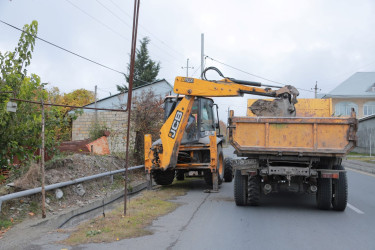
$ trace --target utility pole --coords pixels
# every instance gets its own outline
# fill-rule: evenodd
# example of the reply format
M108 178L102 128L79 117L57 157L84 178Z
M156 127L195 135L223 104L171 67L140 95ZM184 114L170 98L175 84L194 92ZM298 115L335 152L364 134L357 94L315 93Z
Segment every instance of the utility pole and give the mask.
M95 109L97 108L97 85L95 85L95 107L94 105ZM97 125L98 120L97 111L96 109L95 111L95 122Z
M201 77L204 70L204 33L202 33L201 36Z
M182 69L186 68L187 72L186 73L186 77L188 77L188 74L189 68L194 69L194 67L189 67L189 57L187 60L187 66L185 67L181 67Z
M129 144L130 138L131 113L132 95L134 75L134 70L136 50L137 33L138 27L138 22L139 12L140 0L134 0L134 8L133 21L132 38L131 53L130 60L129 77L129 81L128 96L127 105L128 117L127 121L128 125L127 124L126 143L125 161L124 190L124 216L126 216L127 210L127 201L128 177L129 154Z
M41 100L42 116L42 128L41 135L42 139L41 154L41 177L42 191L41 189L42 197L42 218L46 218L45 196L45 164L44 160L45 156L45 116L44 101L42 96Z
M317 86L317 80L314 88L311 89L314 90L315 95L315 99L317 99L317 95L318 89L320 92L321 88L320 90Z

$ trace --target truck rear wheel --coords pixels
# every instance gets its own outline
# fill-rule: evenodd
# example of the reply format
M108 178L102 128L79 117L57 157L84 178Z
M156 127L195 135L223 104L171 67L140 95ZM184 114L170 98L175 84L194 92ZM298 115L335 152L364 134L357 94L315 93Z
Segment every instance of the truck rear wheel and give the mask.
M232 182L233 176L233 168L231 162L232 158L226 158L224 162L225 162L224 167L224 178L225 182Z
M247 205L248 197L248 176L246 175L241 175L241 171L240 170L236 170L235 172L234 187L234 196L235 202L237 206L243 206Z
M334 210L339 211L343 211L345 210L347 205L348 191L347 177L345 172L340 172L339 175L339 179L336 179L332 180L332 194L333 192L332 199L332 206ZM339 165L335 167L335 169L340 170L345 170L343 166Z
M183 181L185 177L185 172L180 170L177 170L176 173L176 179L179 181Z
M157 170L152 173L154 179L156 184L161 185L168 185L172 184L173 181L175 176L175 171L170 169L168 169L164 171L160 170Z
M248 200L250 205L253 206L258 206L260 202L260 195L261 191L260 186L260 176L258 175L254 175L256 176L250 176L248 179Z
M317 205L318 208L323 210L327 210L331 208L332 192L332 180L328 178L318 178L317 181L318 190L316 195Z

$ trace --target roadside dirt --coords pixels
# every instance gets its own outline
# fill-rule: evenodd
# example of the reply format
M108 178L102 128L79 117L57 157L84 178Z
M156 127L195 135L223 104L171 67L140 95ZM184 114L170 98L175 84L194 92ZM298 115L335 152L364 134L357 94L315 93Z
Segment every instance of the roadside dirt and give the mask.
M62 197L59 198L56 190L46 191L46 216L49 218L63 214L98 200L101 200L124 188L124 181L123 174L118 174L113 177L105 177L75 185L68 186L60 189L59 194L62 190ZM89 155L76 154L52 160L46 164L45 177L45 181L46 185L67 181L123 168L124 161L116 157L108 156L95 156ZM12 229L16 224L18 228L23 224L27 225L41 218L41 194L38 194L30 196L3 202L0 217L0 221L4 225L10 225L9 229L5 227L0 228L0 239L5 238L16 231L22 231L22 228ZM21 177L17 179L8 187L3 186L1 196L9 193L16 192L40 186L40 171L38 165L32 165L26 173ZM129 171L128 178L130 181L130 188L146 181L144 169Z

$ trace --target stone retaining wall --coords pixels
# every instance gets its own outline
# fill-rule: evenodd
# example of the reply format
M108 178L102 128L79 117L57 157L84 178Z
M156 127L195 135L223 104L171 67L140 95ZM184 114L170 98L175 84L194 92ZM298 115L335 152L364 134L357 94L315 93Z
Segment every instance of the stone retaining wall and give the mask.
M125 150L126 139L127 123L127 112L118 112L106 111L97 112L97 120L100 125L104 125L110 133L108 140L109 148L111 153L120 152L124 152ZM73 121L72 128L72 141L88 139L90 135L90 131L95 123L96 119L95 112L87 112L80 115L77 119ZM133 133L130 133L133 135L130 137L134 138ZM133 145L132 141L130 145Z

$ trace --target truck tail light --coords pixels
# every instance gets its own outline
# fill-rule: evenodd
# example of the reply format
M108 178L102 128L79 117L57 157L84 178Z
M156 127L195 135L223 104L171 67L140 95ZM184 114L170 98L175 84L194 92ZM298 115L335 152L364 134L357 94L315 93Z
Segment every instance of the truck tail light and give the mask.
M321 178L327 178L338 179L339 177L339 173L321 173Z

